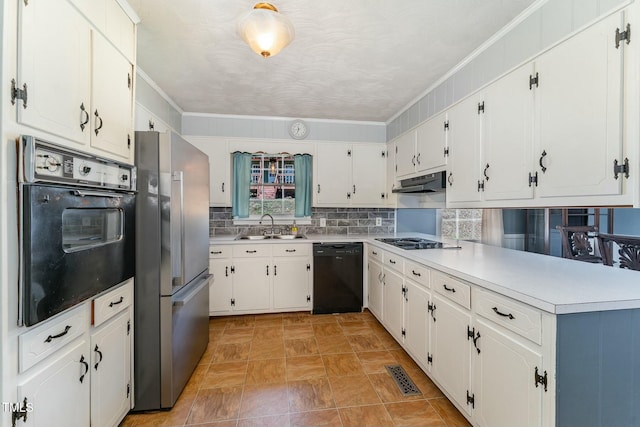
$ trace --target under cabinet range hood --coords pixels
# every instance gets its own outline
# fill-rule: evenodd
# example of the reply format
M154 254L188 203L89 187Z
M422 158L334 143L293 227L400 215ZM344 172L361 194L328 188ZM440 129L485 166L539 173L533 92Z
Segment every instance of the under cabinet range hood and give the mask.
M392 193L418 193L441 192L445 191L446 187L446 173L443 171L435 173L428 174L406 179L400 181L400 187L392 189Z

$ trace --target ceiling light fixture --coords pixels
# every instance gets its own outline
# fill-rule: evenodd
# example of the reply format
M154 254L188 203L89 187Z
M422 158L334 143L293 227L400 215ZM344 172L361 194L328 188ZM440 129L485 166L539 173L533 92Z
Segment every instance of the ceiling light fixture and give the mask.
M242 16L238 22L237 31L240 36L249 46L254 51L265 58L274 56L278 53L292 41L295 35L295 30L290 20L285 16L278 12L277 8L271 4L262 2L263 3L257 3L251 11Z

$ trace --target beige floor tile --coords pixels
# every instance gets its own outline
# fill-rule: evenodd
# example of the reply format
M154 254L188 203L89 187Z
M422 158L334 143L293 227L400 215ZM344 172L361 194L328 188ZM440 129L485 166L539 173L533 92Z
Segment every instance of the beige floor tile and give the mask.
M395 359L388 351L384 350L382 351L360 352L357 355L363 368L366 373L379 373L386 372L386 366L398 364Z
M329 323L317 323L313 324L313 329L316 337L323 337L328 336L343 335L342 327L336 322Z
M361 321L341 321L340 325L345 335L363 335L372 334L373 331L367 322Z
M279 383L285 382L285 361L284 357L279 359L251 360L248 363L247 369L246 384L256 384Z
M388 350L394 357L399 365L400 365L406 370L420 370L420 368L406 352L402 349L395 350Z
M289 414L283 414L279 415L269 416L264 417L246 418L238 420L237 427L286 427L290 426L289 418Z
M217 363L235 361L247 360L248 358L251 343L242 343L240 344L222 344L218 345L214 351L211 363Z
M288 388L289 406L291 412L303 412L331 408L335 407L331 388L327 377L314 378L288 382Z
M222 335L218 340L218 344L245 343L250 342L253 338L255 328L251 327L237 327L231 328L227 327L224 331Z
M386 404L385 406L394 423L398 427L404 426L411 427L447 427L445 422L427 400L393 403Z
M195 369L184 388L183 393L188 391L197 392L205 376L208 371L209 365L205 364L198 364Z
M441 391L425 373L420 369L415 370L411 369L406 369L407 374L420 390L424 398L428 399L445 397L444 396Z
M359 352L364 352L373 351L384 350L385 348L381 341L377 337L375 334L369 334L365 335L348 335L347 337L354 351Z
M369 318L362 312L355 312L351 313L342 313L338 315L338 318L339 322L365 321L365 320Z
M336 376L360 375L365 373L364 372L358 358L355 353L346 353L344 354L327 354L322 356L328 376L332 377Z
M316 340L321 354L350 353L354 351L348 340L346 336L342 335L338 335L336 336L316 336Z
M206 389L201 389L198 393L190 412L187 420L187 424L195 424L214 421L232 419L237 417L242 395L242 386L235 386L233 387L225 387Z
M342 423L337 409L329 409L323 410L290 414L290 427L307 427L311 426L324 427L342 427Z
M339 408L339 411L344 427L393 427L394 425L392 420L383 405L372 405L370 406L363 406L344 408Z
M375 334L383 345L385 349L390 350L397 350L402 349L400 345L389 333L385 331L384 333L375 333Z
M247 361L241 361L239 362L233 362L214 364L210 365L209 368L200 385L200 389L207 388L228 387L230 386L243 385L246 379L247 367Z
M448 399L444 398L440 398L436 399L430 399L429 402L443 419L448 427L470 427L471 425L462 415Z
M275 339L284 339L284 327L281 325L277 326L264 326L256 327L254 331L253 339L254 343L256 341L266 342L271 341Z
M314 333L311 323L304 323L302 324L286 325L284 328L284 339L294 339L309 338L314 337Z
M389 403L413 400L418 400L423 399L422 395L405 396L403 395L391 376L385 372L386 373L369 374L369 378L374 388L384 403Z
M242 328L251 327L255 326L255 315L240 315L238 316L229 316L226 325L226 329L233 328Z
M267 384L247 385L245 386L240 407L239 418L251 418L265 416L288 414L289 408L287 390L287 384L283 382L278 384Z
M287 381L293 381L326 376L326 370L321 356L317 355L308 356L292 357L286 359L286 375Z
M334 399L337 407L342 407L366 405L377 404L382 403L371 383L367 375L358 375L356 376L330 377L329 379L333 394Z
M285 357L284 339L280 338L273 338L275 339L264 341L255 339L251 342L251 346L248 357L250 360L261 359L266 359L281 358Z
M237 422L236 418L231 420L227 420L210 422L194 424L186 424L185 427L235 427L237 426Z
M285 340L285 352L287 357L293 357L307 355L319 354L318 346L315 337L311 337L309 338L305 338Z
M255 327L257 328L266 327L282 327L283 325L283 319L281 315L277 317L256 317L255 323Z
M337 323L338 321L338 316L331 314L321 314L317 315L312 315L311 318L311 323L315 324L322 323Z
M199 364L210 364L216 347L216 343L212 342L211 343L211 339L204 353L198 363Z

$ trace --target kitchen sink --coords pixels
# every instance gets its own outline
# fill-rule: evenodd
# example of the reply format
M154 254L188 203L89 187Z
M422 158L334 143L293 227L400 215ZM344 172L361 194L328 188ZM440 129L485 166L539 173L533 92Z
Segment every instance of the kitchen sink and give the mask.
M260 234L258 235L240 235L235 238L235 240L259 240L272 239L285 240L302 239L306 239L306 236L300 234L294 235L270 234Z

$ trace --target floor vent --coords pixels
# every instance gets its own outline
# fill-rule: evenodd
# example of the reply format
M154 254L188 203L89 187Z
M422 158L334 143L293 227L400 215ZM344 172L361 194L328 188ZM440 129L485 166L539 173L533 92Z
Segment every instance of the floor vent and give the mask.
M404 396L421 395L421 392L415 384L409 377L405 370L399 365L390 365L385 367L391 376L394 380L401 392Z

